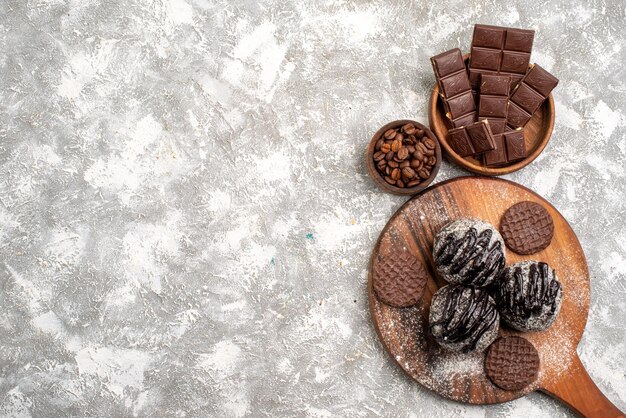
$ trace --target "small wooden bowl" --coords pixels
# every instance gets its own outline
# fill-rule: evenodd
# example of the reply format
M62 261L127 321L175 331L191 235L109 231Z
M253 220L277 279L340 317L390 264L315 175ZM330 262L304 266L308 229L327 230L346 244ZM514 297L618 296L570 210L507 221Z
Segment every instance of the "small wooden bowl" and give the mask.
M375 133L370 141L365 154L366 162L369 174L378 187L387 192L399 195L413 195L427 188L429 184L433 181L437 174L440 166L442 157L440 144L438 139L429 128L413 120L397 120L387 124L382 127ZM400 127L407 123L411 123L415 126L424 130L426 136L432 139L436 143L435 151L436 163L432 168L430 177L422 182L418 185L410 188L401 188L388 184L377 170L375 164L373 157L375 145L377 141L388 129Z
M502 167L486 167L479 161L471 157L464 158L458 155L450 146L447 141L447 134L449 127L442 101L439 97L439 88L436 83L430 98L429 109L429 123L432 129L439 139L450 160L467 170L481 175L496 176L507 174L521 169L535 160L544 149L550 138L554 127L555 107L552 93L535 113L524 128L525 143L529 154L525 159ZM466 63L469 59L469 54L464 54Z

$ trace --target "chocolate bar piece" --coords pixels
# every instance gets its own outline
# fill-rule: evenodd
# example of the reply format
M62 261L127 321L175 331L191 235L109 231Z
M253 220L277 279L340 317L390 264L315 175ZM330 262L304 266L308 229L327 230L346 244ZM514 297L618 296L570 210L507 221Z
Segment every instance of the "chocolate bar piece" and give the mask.
M495 149L495 142L489 124L488 120L483 120L470 125L448 130L448 142L456 153L463 157L479 154Z
M454 151L462 157L464 158L475 154L475 151L468 134L466 130L462 127L458 128L455 128L448 131L448 142Z
M507 118L507 124L510 128L515 129L523 127L531 118L534 113L542 104L552 91L558 84L558 79L537 64L533 64L532 68L528 72L514 90L509 99L509 106Z
M484 155L484 159L483 161L486 166L498 166L507 164L508 162L503 134L497 134L499 135L494 135L495 149L487 152Z
M476 104L471 89L463 58L460 49L456 48L430 58L439 88L439 92L445 107L446 115L451 122L453 127L458 128L458 127L468 125L476 121Z
M480 80L480 75L486 73L500 73L509 74L512 79L511 88L515 87L527 71L534 38L534 30L529 30L476 24L474 28L469 66L469 78L473 89L478 91Z
M495 135L504 133L506 122L508 106L508 98L510 83L511 79L509 75L501 74L482 74L481 77L478 115L480 120L488 118L492 133Z
M527 157L527 151L525 145L524 133L523 130L516 130L514 131L510 131L503 134L508 160L510 163L519 161Z
M499 166L519 161L527 157L527 153L525 143L523 130L519 129L514 131L509 131L499 135L494 135L494 137L496 148L484 154L484 162L486 166Z

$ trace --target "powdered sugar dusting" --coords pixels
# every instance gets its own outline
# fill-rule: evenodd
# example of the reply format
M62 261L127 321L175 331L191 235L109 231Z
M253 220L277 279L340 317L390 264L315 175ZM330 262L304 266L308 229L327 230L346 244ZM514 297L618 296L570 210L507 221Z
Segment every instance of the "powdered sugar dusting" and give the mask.
M488 381L483 370L484 352L475 352L468 354L452 353L438 346L428 334L427 314L433 289L444 284L439 278L429 284L429 290L416 307L399 310L391 308L372 298L374 316L386 347L407 373L424 385L447 397L478 403L514 398L540 387L547 387L559 381L570 366L584 326L580 321L580 312L584 315L589 305L588 277L580 249L564 221L556 211L529 191L521 189L510 183L488 179L474 180L470 179L457 181L424 194L403 208L401 214L391 221L384 232L380 244L382 253L399 247L408 248L425 263L432 266L431 256L433 235L452 220L472 217L498 226L501 215L513 204L526 200L537 201L549 211L555 223L555 234L551 245L546 249L530 256L520 256L507 249L507 265L527 259L544 261L560 271L563 294L562 308L554 323L545 331L521 333L505 327L501 328L501 335L513 334L523 336L532 342L540 353L541 366L537 381L518 393L502 391ZM461 390L471 381L476 391ZM408 226L414 233L408 235L403 232Z

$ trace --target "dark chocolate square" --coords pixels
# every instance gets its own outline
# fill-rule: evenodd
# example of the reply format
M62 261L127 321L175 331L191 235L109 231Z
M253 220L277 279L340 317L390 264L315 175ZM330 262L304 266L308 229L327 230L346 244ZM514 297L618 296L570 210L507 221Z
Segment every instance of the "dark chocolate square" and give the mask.
M502 119L496 119L490 118L489 121L490 127L493 135L504 133L506 126L506 120Z
M532 115L538 108L543 102L545 98L531 88L524 82L521 82L511 96L511 101L513 102L530 114Z
M484 162L486 166L497 166L505 164L508 162L505 145L504 142L504 138L502 134L497 134L499 135L494 135L494 139L495 149L491 150L484 153Z
M462 157L470 156L474 154L474 149L470 141L468 134L464 128L456 128L448 131L448 142L453 150Z
M481 75L480 88L480 94L497 95L508 95L510 87L510 75L502 75L490 73L486 73Z
M465 93L448 100L448 104L449 110L451 114L451 118L455 119L472 111L476 110L475 102L471 91L468 91Z
M505 32L503 28L492 26L475 24L472 42L472 46L501 49L503 47L505 35Z
M456 72L466 68L460 50L457 48L438 55L431 58L431 61L436 70L436 73L442 78L448 75Z
M500 67L500 50L486 49L482 48L472 47L471 49L470 66L471 68L484 70L497 71Z
M476 122L477 118L477 114L475 111L459 118L454 119L452 122L453 127L457 128L466 126Z
M558 84L558 79L544 69L538 65L534 64L533 68L529 71L525 78L525 83L526 83L546 98L550 93Z
M522 127L529 121L532 116L533 115L529 114L514 103L509 100L509 103L507 119L507 124L514 128Z
M523 130L518 130L507 132L503 134L504 139L508 158L509 162L515 162L526 158L527 154Z
M524 52L529 53L531 52L535 33L534 30L518 29L508 28L506 31L506 37L504 49L507 50Z
M498 74L495 72L491 71L474 69L472 68L469 72L469 77L470 83L473 89L478 90L479 90L480 87L481 77L482 74Z
M493 150L495 147L493 136L491 131L489 125L488 121L484 120L485 121L477 122L466 127L468 135L476 153L482 153L486 151Z
M508 72L520 74L524 74L527 72L530 59L530 54L526 53L507 51L503 51L502 57L502 61L500 69L503 72Z
M519 82L523 79L524 75L511 74L511 82L510 91L514 91L512 90L517 86Z
M479 116L484 117L495 117L506 118L507 114L507 110L508 100L507 96L483 96L481 95L480 99Z
M445 78L441 80L441 84L444 96L450 98L464 91L467 91L471 89L467 75L465 71L462 71L458 73Z

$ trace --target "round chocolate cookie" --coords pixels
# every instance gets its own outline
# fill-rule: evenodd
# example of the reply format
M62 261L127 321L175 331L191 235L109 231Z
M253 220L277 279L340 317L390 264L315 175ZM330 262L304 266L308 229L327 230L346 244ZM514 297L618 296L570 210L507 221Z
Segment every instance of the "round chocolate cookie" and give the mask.
M460 219L447 225L439 231L434 240L433 256L438 273L448 282L480 287L488 285L500 275L505 265L504 243L499 233L491 224L475 219Z
M562 287L556 276L555 271L546 263L535 261L524 261L512 265L507 268L501 280L496 285L496 304L505 323L514 328L521 331L539 331L548 328L554 321L559 312L562 300Z
M409 253L405 252L377 258L374 262L373 271L373 287L379 299L385 303L392 306L401 308L413 305L421 298L428 278L428 274L423 264Z
M436 341L443 347L449 350L467 352L475 350L481 351L488 347L496 338L499 330L499 316L494 301L488 294L486 290L460 285L448 285L441 288L433 295L429 316L429 328Z
M498 338L489 348L485 361L485 368L488 378L496 385L505 390L518 390L522 389L535 380L538 373L540 361L538 353L533 344L524 338L516 336Z
M500 231L507 246L512 250L519 254L526 255L535 253L547 248L552 239L554 232L554 225L552 217L544 207L540 204L528 201L523 201L512 206L503 214L500 224Z

